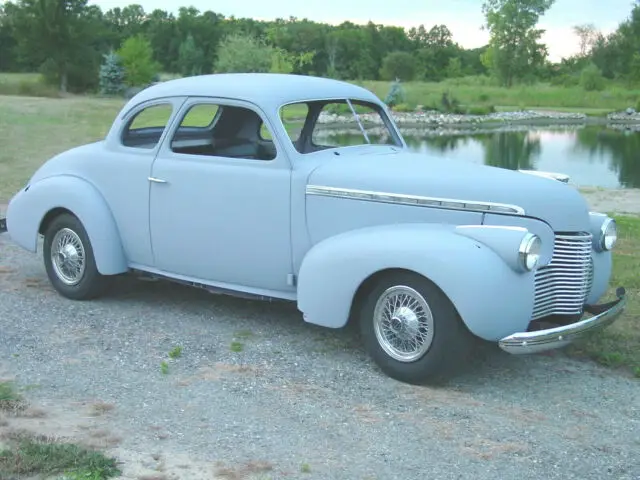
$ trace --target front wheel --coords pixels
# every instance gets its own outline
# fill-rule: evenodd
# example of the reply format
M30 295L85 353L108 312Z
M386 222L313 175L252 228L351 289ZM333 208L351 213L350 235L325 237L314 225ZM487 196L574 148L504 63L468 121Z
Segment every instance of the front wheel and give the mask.
M453 305L444 293L431 281L419 275L409 272L395 272L382 278L370 291L363 303L360 313L360 328L367 350L381 370L394 379L411 384L419 384L441 381L466 359L472 347L472 335L463 324Z
M52 220L44 234L44 244L43 253L45 268L50 281L55 289L65 297L76 300L84 300L97 297L102 294L108 285L109 277L101 275L97 269L91 243L84 227L78 218L69 214L61 214Z

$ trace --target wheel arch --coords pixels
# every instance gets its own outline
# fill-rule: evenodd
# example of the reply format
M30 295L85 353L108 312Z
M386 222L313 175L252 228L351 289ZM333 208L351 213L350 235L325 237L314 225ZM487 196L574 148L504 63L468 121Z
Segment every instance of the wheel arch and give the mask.
M90 240L99 272L104 275L122 274L128 270L128 264L115 219L106 201L98 189L85 179L71 175L56 175L44 178L30 185L12 198L7 211L7 223L9 234L17 244L33 252L37 250L38 234L43 235L53 219L64 213L68 213L79 219L85 229Z
M63 214L69 214L77 217L72 211L66 208L62 207L55 207L47 212L43 217L40 223L38 228L38 232L40 235L44 235L49 226L54 219L59 216Z
M400 267L387 267L376 271L364 278L357 288L355 293L352 298L351 305L349 311L349 315L345 326L351 326L356 320L358 309L362 307L367 297L373 290L379 281L386 277L399 273L408 273L416 275L425 279L431 282L446 296L446 294L436 282L426 276L422 273L412 269ZM453 307L459 316L460 314L454 304Z

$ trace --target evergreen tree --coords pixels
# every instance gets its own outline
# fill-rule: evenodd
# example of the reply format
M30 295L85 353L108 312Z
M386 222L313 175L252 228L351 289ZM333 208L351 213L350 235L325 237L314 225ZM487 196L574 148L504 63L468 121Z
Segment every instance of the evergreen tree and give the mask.
M109 95L119 94L124 91L125 87L124 81L125 79L125 71L120 59L112 50L110 53L103 55L104 61L100 68L100 89L101 93Z

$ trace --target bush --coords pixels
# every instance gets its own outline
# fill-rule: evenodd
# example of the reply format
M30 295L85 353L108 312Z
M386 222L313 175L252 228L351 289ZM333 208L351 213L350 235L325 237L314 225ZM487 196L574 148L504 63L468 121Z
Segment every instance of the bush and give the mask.
M580 78L580 85L587 91L600 91L604 89L605 85L605 80L599 68L594 64L590 64L589 66L585 67L582 71Z

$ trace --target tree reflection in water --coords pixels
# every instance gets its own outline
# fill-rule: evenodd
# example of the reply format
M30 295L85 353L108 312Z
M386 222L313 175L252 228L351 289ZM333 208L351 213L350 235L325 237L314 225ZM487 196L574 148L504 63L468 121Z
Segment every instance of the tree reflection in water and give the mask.
M536 169L538 161L543 159L544 133L552 133L556 139L560 136L570 144L571 160L581 162L587 170L592 162L607 165L623 188L640 188L640 132L625 132L602 126L581 127L551 127L547 130L538 128L534 131L497 131L488 133L443 135L434 131L426 131L419 135L412 131L403 135L410 150L420 152L427 150L447 156L451 153L468 149L470 153L469 161L476 160L478 153L469 147L481 145L482 149L482 161L487 165L514 170L521 169ZM327 135L330 144L348 145L361 142L362 138L357 133L333 132ZM372 135L374 143L381 140Z

